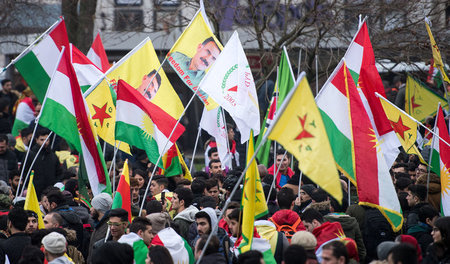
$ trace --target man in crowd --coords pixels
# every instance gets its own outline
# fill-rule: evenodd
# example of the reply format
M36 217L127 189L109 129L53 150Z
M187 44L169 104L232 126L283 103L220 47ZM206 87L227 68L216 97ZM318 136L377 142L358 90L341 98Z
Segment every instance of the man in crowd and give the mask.
M172 205L172 209L176 210L176 215L174 218L174 223L178 225L179 229L179 234L186 240L188 240L189 227L195 220L195 214L199 211L192 203L193 199L193 194L191 190L187 188L176 188L173 194Z
M26 210L27 216L28 214L28 218L27 225L25 231L27 234L31 234L33 232L38 229L38 216L35 212L30 210Z
M0 263L6 263L7 258L11 264L17 264L19 261L22 254L23 250L26 246L31 244L31 240L30 236L25 233L26 228L28 220L28 216L26 212L21 207L17 207L10 210L8 214L7 226L10 234L9 238L4 240L0 240Z
M130 225L129 228L130 233L122 235L118 241L120 243L125 243L133 247L135 263L140 264L144 264L148 253L148 249L154 236L152 229L152 224L147 218L143 217L136 217Z
M51 212L45 215L43 220L45 229L49 229L61 227L64 221L60 214L56 212Z
M15 153L8 148L8 137L4 134L0 134L0 180L6 181L7 183L9 178L8 175L9 171L17 170L17 159Z
M289 167L290 163L290 159L288 154L283 150L279 150L278 152L277 150L276 160L275 164L271 166L268 170L268 173L275 176L276 178L276 187L277 189L281 189L288 181L294 174L294 171ZM278 174L275 173L278 171Z
M105 237L107 232L108 226L109 212L111 208L113 201L111 195L104 193L97 194L92 200L91 203L92 206L90 210L91 215L94 221L94 230L91 236L89 244L89 249L88 264L92 258L92 254L94 243Z
M44 247L44 251L45 257L49 264L68 264L73 263L64 255L67 250L66 246L67 242L64 236L56 232L52 232L44 237L42 240L42 244Z
M329 243L328 243L323 246L322 255L322 260L321 264L347 264L349 260L347 249L345 245L342 242L338 241L333 241Z

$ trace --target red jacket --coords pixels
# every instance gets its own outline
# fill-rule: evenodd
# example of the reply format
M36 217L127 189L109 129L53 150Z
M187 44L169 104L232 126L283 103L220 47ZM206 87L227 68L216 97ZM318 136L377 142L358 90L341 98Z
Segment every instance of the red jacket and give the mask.
M281 189L282 187L278 184L280 183L281 175L282 175L280 170L276 176L276 187L277 189ZM287 171L287 175L290 179L294 174L294 171L290 168L288 166ZM273 165L268 169L268 173L271 175L274 175L276 171L275 170L274 165Z
M291 225L291 226L300 218L298 214L295 212L291 210L284 209L276 212L269 220L277 224L278 225ZM296 231L299 231L306 230L305 226L304 226L303 222L299 221L301 222L297 225Z

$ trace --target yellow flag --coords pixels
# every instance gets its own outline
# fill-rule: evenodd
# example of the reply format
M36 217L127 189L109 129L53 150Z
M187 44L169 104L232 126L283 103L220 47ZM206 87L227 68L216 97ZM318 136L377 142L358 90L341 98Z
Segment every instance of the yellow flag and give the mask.
M444 67L444 64L441 57L439 49L435 41L431 31L428 19L426 19L425 22L426 28L430 39L430 43L432 48L433 57L435 65L438 67L441 73L444 80L445 81L448 83L450 83L450 81L446 74Z
M32 171L31 174L28 187L27 190L26 198L25 202L24 209L32 211L36 213L38 217L38 228L40 229L44 229L43 215L40 209L38 200L34 186L33 182L34 176L34 171Z
M387 117L390 121L391 125L395 132L406 153L410 154L414 154L418 156L422 163L426 163L423 158L420 152L415 144L417 137L417 123L399 110L394 106L383 98L380 98L380 100Z
M149 99L174 118L178 119L184 110L183 105L170 83L162 68L160 69L160 63L150 39L146 39L140 46L136 48L114 66L105 79L86 98L93 120L98 132L99 136L114 146L115 132L115 117L116 113L115 104L115 98L117 83L120 78L144 94L145 90L145 97ZM148 120L143 120L144 125L152 125L151 121L147 116ZM110 96L113 93L114 99ZM123 141L120 146L125 144ZM158 73L155 72L159 69Z
M250 138L248 143L247 160L248 169L245 176L241 205L241 209L243 210L242 223L242 232L243 240L239 246L241 254L251 249L254 230L254 221L268 213L268 209L265 198L255 158L250 164L248 164L254 153L253 131L251 133Z
M183 157L180 151L179 150L178 146L176 146L179 160L184 172L183 177L184 178L190 180L192 183L192 179L193 180L189 169L185 162Z
M167 55L168 62L181 79L200 99L208 110L212 110L218 106L216 102L211 98L204 91L199 89L199 85L209 68L215 61L223 48L221 44L212 32L206 21L206 17L200 8L190 23L175 43Z
M405 98L405 111L414 118L420 122L424 122L427 117L436 114L437 104L440 103L444 108L448 108L448 104L446 100L442 97L427 88L424 84L419 81L408 75L406 83Z
M269 130L269 139L278 141L287 151L294 155L299 162L299 169L313 181L331 195L338 201L342 201L342 190L337 169L323 121L304 73L303 72L294 87L286 98L281 108L277 119Z

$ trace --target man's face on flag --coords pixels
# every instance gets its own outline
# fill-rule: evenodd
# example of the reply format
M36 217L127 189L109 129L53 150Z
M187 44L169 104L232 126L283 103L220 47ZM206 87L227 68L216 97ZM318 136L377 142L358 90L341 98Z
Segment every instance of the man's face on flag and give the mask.
M207 69L212 63L214 63L220 53L220 51L218 47L214 41L210 41L205 44L200 44L198 45L196 54L192 57L191 63L189 69L192 70L199 71L203 71Z

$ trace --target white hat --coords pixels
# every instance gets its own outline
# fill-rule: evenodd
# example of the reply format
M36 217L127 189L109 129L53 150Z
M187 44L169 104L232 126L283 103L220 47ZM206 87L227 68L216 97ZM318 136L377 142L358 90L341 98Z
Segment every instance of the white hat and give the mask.
M65 252L66 250L66 241L65 237L61 234L56 232L51 232L51 233L47 235L42 239L42 243L44 246L45 250L51 253L56 254L61 254Z

